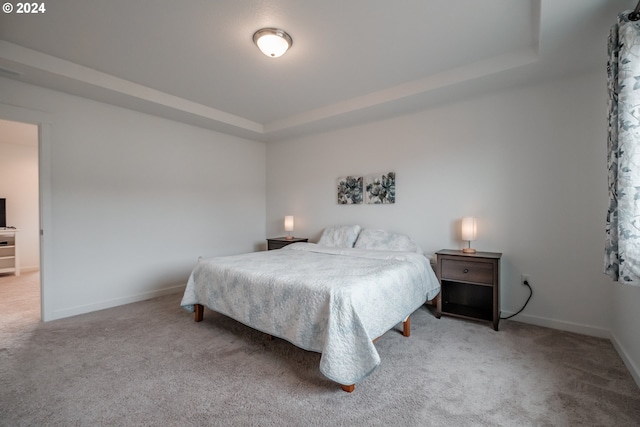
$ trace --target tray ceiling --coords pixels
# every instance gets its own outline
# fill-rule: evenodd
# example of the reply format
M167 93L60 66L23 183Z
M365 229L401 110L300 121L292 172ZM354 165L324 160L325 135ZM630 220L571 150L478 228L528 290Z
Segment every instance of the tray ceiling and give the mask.
M484 0L426 0L422 1L334 0L307 2L296 0L242 0L194 1L124 0L94 1L58 0L46 3L47 11L38 15L0 14L0 76L6 77L257 140L274 140L409 112L500 88L531 83L542 79L602 68L606 65L606 35L618 12L635 7L634 2L598 0ZM252 41L253 32L262 27L284 28L293 38L293 48L276 60L262 55Z

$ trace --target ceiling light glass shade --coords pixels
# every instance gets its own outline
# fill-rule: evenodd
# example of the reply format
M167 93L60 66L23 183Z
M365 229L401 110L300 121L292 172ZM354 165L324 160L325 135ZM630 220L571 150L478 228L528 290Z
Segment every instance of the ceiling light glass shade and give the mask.
M282 56L292 45L292 39L287 33L282 30L273 28L266 28L257 31L253 36L254 42L265 55L273 58Z

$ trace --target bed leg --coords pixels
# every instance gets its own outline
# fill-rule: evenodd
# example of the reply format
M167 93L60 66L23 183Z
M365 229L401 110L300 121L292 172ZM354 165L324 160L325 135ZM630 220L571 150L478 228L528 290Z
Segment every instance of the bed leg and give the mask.
M349 385L341 385L342 390L348 393L350 393L354 391L355 387L355 385L353 384Z
M204 308L203 305L199 304L195 304L194 307L194 318L195 322L201 322L203 319Z
M409 337L410 335L410 317L406 317L408 318L403 322L403 334L405 337Z

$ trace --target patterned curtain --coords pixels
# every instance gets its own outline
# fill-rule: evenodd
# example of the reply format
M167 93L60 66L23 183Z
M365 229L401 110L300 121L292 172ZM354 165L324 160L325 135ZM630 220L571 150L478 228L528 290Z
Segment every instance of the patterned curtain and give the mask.
M623 12L618 17L618 23L611 28L608 46L608 87L609 95L608 152L607 156L609 193L609 205L606 224L605 273L621 283L640 285L640 21L634 22L628 19L629 12Z

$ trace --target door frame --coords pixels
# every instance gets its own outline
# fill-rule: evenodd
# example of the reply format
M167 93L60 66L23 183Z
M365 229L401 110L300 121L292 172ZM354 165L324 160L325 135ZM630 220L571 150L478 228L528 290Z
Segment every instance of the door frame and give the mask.
M50 256L53 252L51 248L52 241L49 237L52 233L52 200L51 177L51 139L53 124L52 116L45 112L22 107L4 104L0 103L0 118L7 120L38 125L38 172L39 194L39 213L40 243L39 247L40 257L40 296L41 320L46 322L53 319L51 309L52 289L53 281L50 281L53 271Z

